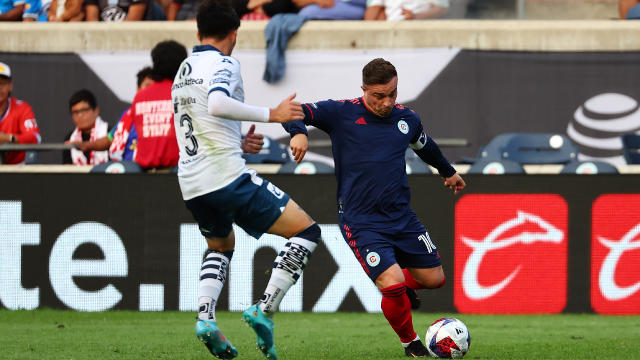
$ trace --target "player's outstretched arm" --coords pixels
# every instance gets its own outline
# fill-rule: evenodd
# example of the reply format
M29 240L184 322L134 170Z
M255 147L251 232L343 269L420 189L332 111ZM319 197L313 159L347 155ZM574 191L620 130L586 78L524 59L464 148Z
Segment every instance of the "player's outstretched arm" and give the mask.
M269 122L269 109L266 107L261 107L245 104L228 96L224 91L213 91L208 97L208 111L211 115L231 120L241 121L264 122Z
M269 118L269 122L275 122L282 123L291 121L300 120L304 119L304 114L301 103L293 100L297 94L294 93L283 100L277 107L270 109Z

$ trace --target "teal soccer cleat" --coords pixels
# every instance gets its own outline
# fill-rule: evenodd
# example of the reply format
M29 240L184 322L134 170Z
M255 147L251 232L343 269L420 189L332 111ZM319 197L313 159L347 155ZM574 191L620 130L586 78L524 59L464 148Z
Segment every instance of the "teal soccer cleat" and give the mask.
M222 333L214 321L198 320L196 324L196 335L200 341L202 341L211 353L214 356L220 359L234 359L238 354L238 352Z
M264 354L267 359L272 360L277 360L277 354L274 343L273 334L274 322L264 314L256 304L247 309L243 314L243 319L255 332L257 336L257 343L258 347Z

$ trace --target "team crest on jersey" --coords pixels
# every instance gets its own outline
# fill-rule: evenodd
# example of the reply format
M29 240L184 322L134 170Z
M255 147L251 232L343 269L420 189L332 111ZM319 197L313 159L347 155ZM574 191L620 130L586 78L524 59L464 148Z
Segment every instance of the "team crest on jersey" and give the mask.
M401 119L397 124L399 130L404 134L408 134L409 130L409 128L407 122Z
M366 261L370 267L376 267L380 262L380 257L378 253L374 252L369 252L366 257Z

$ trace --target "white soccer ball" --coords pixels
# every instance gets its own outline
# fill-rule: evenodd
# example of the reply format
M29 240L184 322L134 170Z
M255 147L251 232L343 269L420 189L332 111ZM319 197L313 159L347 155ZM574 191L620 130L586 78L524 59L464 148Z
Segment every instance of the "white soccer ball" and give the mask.
M442 318L437 320L429 327L425 336L426 346L431 356L438 358L462 358L468 352L470 345L470 334L465 324L457 318Z

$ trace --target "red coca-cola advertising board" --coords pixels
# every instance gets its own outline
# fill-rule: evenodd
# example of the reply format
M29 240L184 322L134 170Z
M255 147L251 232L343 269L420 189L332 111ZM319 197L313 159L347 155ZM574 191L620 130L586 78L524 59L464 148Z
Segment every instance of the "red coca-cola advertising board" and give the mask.
M568 210L566 200L555 194L467 194L457 202L455 210L454 282L454 304L457 310L464 313L558 313L564 310L567 297L567 286Z

